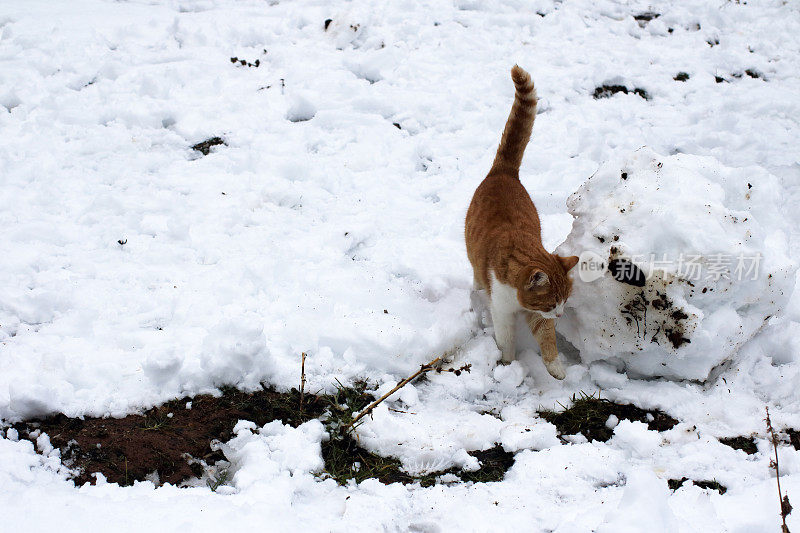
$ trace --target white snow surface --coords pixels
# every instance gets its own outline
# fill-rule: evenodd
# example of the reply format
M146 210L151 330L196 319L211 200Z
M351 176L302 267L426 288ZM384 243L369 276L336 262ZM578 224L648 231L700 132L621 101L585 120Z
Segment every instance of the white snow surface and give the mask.
M596 262L616 267L617 277L608 273L599 279L579 271L565 317L558 324L560 332L578 349L583 361L619 360L628 375L705 380L713 368L734 355L740 346L782 310L794 289L796 266L788 257L788 235L791 230L790 214L778 179L759 167L727 168L710 156L676 155L664 157L644 147L620 161L607 162L567 200L569 211L575 218L571 233L557 251L562 255L593 253ZM639 280L628 274L622 271L637 268Z
M540 212L546 246L553 250L571 231L567 197L607 162L619 162L644 146L660 157L712 162L729 175L769 176L787 208L755 216L763 236L784 230L790 260L800 261L798 136L800 109L800 13L795 3L776 0L643 2L520 0L400 2L178 0L160 3L87 0L61 3L36 1L0 4L0 421L0 517L8 531L81 531L98 522L119 531L214 531L255 527L272 531L640 531L776 531L778 503L763 420L768 405L777 428L800 427L800 295L792 293L782 312L773 317L705 382L635 378L607 360L583 361L561 341L569 366L563 383L550 378L529 335L520 339L519 361L502 368L490 329L480 329L468 303L472 279L463 244L463 217L474 189L490 166L514 93L508 71L515 62L532 72L542 103L521 175ZM260 428L243 420L226 449L234 476L223 490L142 483L74 486L46 436L24 442L7 423L59 410L71 416L125 415L179 396L212 391L224 383L254 390L262 381L284 390L299 384L300 353L306 351L307 390L332 390L337 380L369 379L385 390L435 356L456 347L454 366L472 364L470 373L434 375L398 394L359 429L360 442L372 451L397 456L411 473L478 465L466 452L500 444L517 459L501 483L385 486L374 480L344 487L318 477L324 428L314 421L294 429L276 421ZM601 388L603 397L664 410L682 423L662 434L621 419L607 444L574 437L566 444L536 412ZM794 500L800 492L800 453L787 445L780 447L782 486ZM752 457L719 443L718 437L754 434L760 451ZM603 83L646 89L649 101L631 92L596 101L591 94ZM717 480L729 489L725 496L691 484L669 492L666 480ZM190 147L215 135L226 141L204 156ZM653 9L662 15L642 25L632 16ZM231 63L232 57L261 62L258 68ZM758 242L765 255L780 246ZM788 527L800 528L796 511Z

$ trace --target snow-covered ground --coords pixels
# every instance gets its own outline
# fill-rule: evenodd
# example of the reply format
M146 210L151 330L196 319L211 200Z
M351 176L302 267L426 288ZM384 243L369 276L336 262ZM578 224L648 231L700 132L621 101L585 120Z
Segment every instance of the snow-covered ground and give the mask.
M720 166L773 174L782 188L775 214L788 219L790 255L799 262L800 194L800 12L796 3L776 0L629 2L583 0L371 2L189 0L166 2L0 2L0 420L7 422L46 413L117 416L227 383L254 389L262 380L283 389L298 385L301 352L307 352L308 390L331 390L336 380L367 378L387 389L434 356L457 347L456 362L472 364L471 373L432 375L430 381L403 389L399 413L382 404L358 433L368 449L399 457L412 473L473 464L466 452L500 443L517 456L504 481L490 484L340 486L317 478L323 429L316 420L294 429L276 422L259 429L243 423L228 450L237 471L228 490L102 484L74 487L54 453L37 454L28 441L0 438L0 518L6 530L77 530L101 523L122 530L218 531L222 528L325 531L639 531L776 531L779 510L763 420L768 405L777 428L800 427L800 293L706 383L630 378L602 360L586 365L572 355L565 382L556 382L546 372L529 337L518 362L500 369L491 330L479 330L468 303L472 278L463 243L463 219L471 194L489 167L514 93L507 71L516 62L531 72L542 101L521 178L540 210L547 246L553 250L571 230L565 199L604 163L646 146L665 157L675 153L713 157ZM624 420L608 443L563 443L536 411L601 388L603 396L665 411L683 422L664 434ZM800 500L800 451L781 447L782 486ZM670 493L667 478L715 479L730 489L724 496L690 484ZM717 437L755 434L760 452L750 456L718 443ZM602 83L645 89L649 100L632 93L596 100L591 95ZM204 157L189 147L215 135L227 141ZM632 17L649 10L662 16L641 24ZM231 63L235 56L259 67Z

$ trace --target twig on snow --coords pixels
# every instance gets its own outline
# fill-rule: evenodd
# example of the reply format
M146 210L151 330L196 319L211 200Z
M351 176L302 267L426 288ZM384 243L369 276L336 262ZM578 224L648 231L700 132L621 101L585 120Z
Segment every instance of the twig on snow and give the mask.
M303 409L304 397L304 388L306 380L305 377L305 361L307 356L306 352L302 352L301 365L301 375L300 388L299 409L301 413Z
M421 365L420 369L412 375L402 381L391 390L368 406L360 413L348 424L342 427L346 430L354 428L357 422L366 415L372 412L375 407L395 392L421 375L435 369L439 370L442 364L447 361L466 344L470 340L475 337L477 333L473 332L468 339L461 344L453 346L438 357L426 364ZM467 364L458 369L448 369L444 371L451 371L458 375L463 371L470 372L471 365Z
M395 392L415 379L422 374L434 369L437 364L442 362L443 356L440 356L426 364L422 365L418 371L403 380L388 392L372 403L368 406L351 421L345 428L353 428L357 422L366 415L370 413L375 407Z
M772 425L768 407L766 407L766 423L769 437L772 444L775 456L775 460L770 460L770 468L774 469L776 473L776 478L781 512L780 513L782 520L782 533L790 533L786 521L787 516L791 513L792 507L789 501L788 494L784 497L780 485L780 478L778 456L777 447L778 449L778 440L777 435Z

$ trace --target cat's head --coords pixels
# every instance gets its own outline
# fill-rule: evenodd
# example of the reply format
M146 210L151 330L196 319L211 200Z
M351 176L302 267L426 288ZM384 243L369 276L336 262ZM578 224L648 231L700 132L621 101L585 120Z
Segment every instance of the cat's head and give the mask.
M536 311L545 318L559 318L563 312L564 304L571 293L572 283L568 273L578 262L578 256L563 257L555 254L548 254L539 263L522 270L523 275L517 287L517 294L520 304L529 311Z

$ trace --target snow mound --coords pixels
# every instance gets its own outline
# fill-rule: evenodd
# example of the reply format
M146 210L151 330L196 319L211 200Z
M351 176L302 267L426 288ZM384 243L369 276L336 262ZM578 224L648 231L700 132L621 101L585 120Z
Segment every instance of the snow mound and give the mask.
M608 358L634 376L662 376L675 379L705 380L712 368L734 355L787 301L793 288L796 265L787 257L789 229L781 213L782 197L778 180L761 168L728 168L713 158L685 155L662 156L643 147L623 160L606 163L567 200L568 209L574 218L571 232L556 251L562 255L580 255L573 293L557 328L580 352L585 363Z

